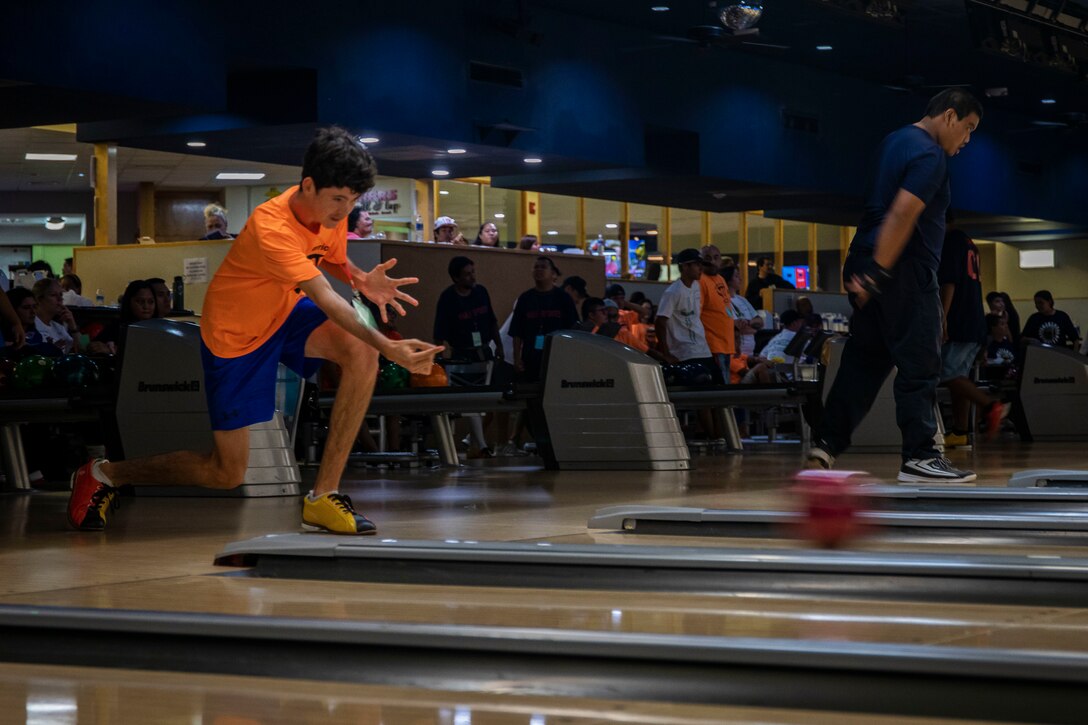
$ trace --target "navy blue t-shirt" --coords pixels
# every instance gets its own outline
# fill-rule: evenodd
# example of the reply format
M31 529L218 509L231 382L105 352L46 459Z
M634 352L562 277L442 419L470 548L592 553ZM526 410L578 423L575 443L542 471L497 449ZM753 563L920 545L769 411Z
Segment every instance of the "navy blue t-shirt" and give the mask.
M983 309L978 248L962 230L950 229L945 237L938 273L938 283L955 285L947 317L948 340L954 342L983 342L987 335L987 326Z
M905 189L926 204L903 254L917 259L936 272L939 266L945 233L945 215L950 203L950 191L947 170L947 155L925 130L912 125L897 130L886 136L879 147L876 169L865 198L865 210L851 245L851 251L872 251L875 245L878 231L900 188Z

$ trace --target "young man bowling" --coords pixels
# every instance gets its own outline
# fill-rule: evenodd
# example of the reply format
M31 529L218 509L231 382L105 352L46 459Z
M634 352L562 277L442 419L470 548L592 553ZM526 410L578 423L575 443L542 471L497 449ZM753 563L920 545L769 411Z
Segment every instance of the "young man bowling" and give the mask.
M313 490L303 501L302 527L342 534L374 534L376 525L353 509L350 499L336 490L373 391L380 354L414 372L429 372L435 354L443 348L419 340L390 340L357 317L354 306L334 291L322 271L350 283L383 310L389 303L402 315L401 302L419 304L400 287L418 282L417 278L392 279L385 274L397 261L390 259L367 273L355 266L346 255L346 220L359 197L373 186L376 169L371 155L351 134L336 127L319 130L304 156L301 183L255 209L208 287L201 321L202 359L214 444L211 454L182 451L122 462L91 461L74 473L68 509L69 524L79 530L103 530L118 487L125 484L196 485L211 488L234 488L243 482L249 459L249 426L273 418L277 366L281 362L305 378L313 374L324 359L337 363L344 372L332 412L325 451Z

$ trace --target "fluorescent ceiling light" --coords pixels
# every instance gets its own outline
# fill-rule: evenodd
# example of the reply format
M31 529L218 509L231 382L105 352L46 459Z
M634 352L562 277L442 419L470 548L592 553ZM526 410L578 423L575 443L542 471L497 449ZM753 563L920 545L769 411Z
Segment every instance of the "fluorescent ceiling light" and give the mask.
M1019 267L1022 269L1030 269L1055 268L1054 249L1037 249L1035 250L1019 250Z
M58 216L50 216L45 223L45 229L52 231L56 231L61 230L65 227L66 219Z
M1050 98L1043 98L1045 99L1041 99L1041 103L1048 105L1056 104L1056 99Z
M605 226L608 229L614 229L618 228L618 224L616 223L606 223Z
M542 159L535 157L528 157L523 159L524 163L529 164L537 164L542 163Z
M362 143L367 144L376 144L380 142L380 140L378 137L370 136L360 137L359 139Z
M431 172L433 176L444 177L449 175L451 173L447 170L441 169L436 169Z
M439 193L441 195L448 195L451 193L447 190L440 190Z
M822 51L830 51L834 48L830 45L817 45L815 50Z
M207 146L206 142L200 141L189 141L186 145L192 148L203 148Z
M650 229L652 230L647 230L646 235L658 235L658 232L659 233L657 229Z
M462 148L451 148L447 149L447 154L462 154L466 153L466 149Z
M554 236L559 234L560 233L556 230L547 230L546 234L550 236Z
M221 172L216 175L216 180L259 180L264 178L266 174L262 172Z
M651 7L652 12L666 12L670 10L670 6L660 5L652 6Z
M499 219L503 219L505 218L505 214L503 213L495 213L493 218Z
M37 161L73 161L78 158L78 154L46 153L34 153L28 152L24 155L26 160Z

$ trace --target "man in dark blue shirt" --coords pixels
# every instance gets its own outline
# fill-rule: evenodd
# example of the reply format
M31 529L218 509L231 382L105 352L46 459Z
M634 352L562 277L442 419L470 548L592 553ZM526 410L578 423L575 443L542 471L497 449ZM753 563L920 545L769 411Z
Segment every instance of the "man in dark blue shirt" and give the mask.
M808 467L831 468L835 456L848 448L853 431L865 416L893 366L899 369L894 384L897 422L902 434L902 465L897 479L906 482L967 482L977 478L973 472L954 469L935 447L936 420L934 410L941 359L942 308L938 293L937 275L945 233L945 215L951 202L946 159L957 154L968 142L981 121L982 106L965 90L953 88L943 91L929 101L924 119L889 134L880 145L875 175L865 197L865 210L844 265L843 275L855 311L851 320L851 333L813 445L807 455Z
M453 284L442 292L437 303L432 339L446 347L445 356L476 361L484 361L503 357L503 347L495 315L488 292L483 286L476 283L475 268L471 259L461 256L455 256L450 261L447 269ZM491 342L495 347L495 353L491 352Z

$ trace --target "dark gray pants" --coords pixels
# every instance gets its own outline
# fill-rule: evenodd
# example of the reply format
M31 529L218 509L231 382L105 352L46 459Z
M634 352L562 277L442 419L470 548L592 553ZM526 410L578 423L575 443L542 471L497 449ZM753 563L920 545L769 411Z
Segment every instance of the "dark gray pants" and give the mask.
M863 308L858 310L854 294L849 295L854 311L850 324L851 335L844 348L840 366L827 400L816 440L830 453L837 456L849 447L852 433L868 412L893 365L899 369L894 384L897 424L902 432L902 459L939 457L934 441L937 426L934 411L938 379L941 367L940 344L942 311L935 271L914 259L905 256L897 264L894 278L882 285L882 294L870 299ZM843 278L848 280L867 260L866 256L851 252L844 265Z

